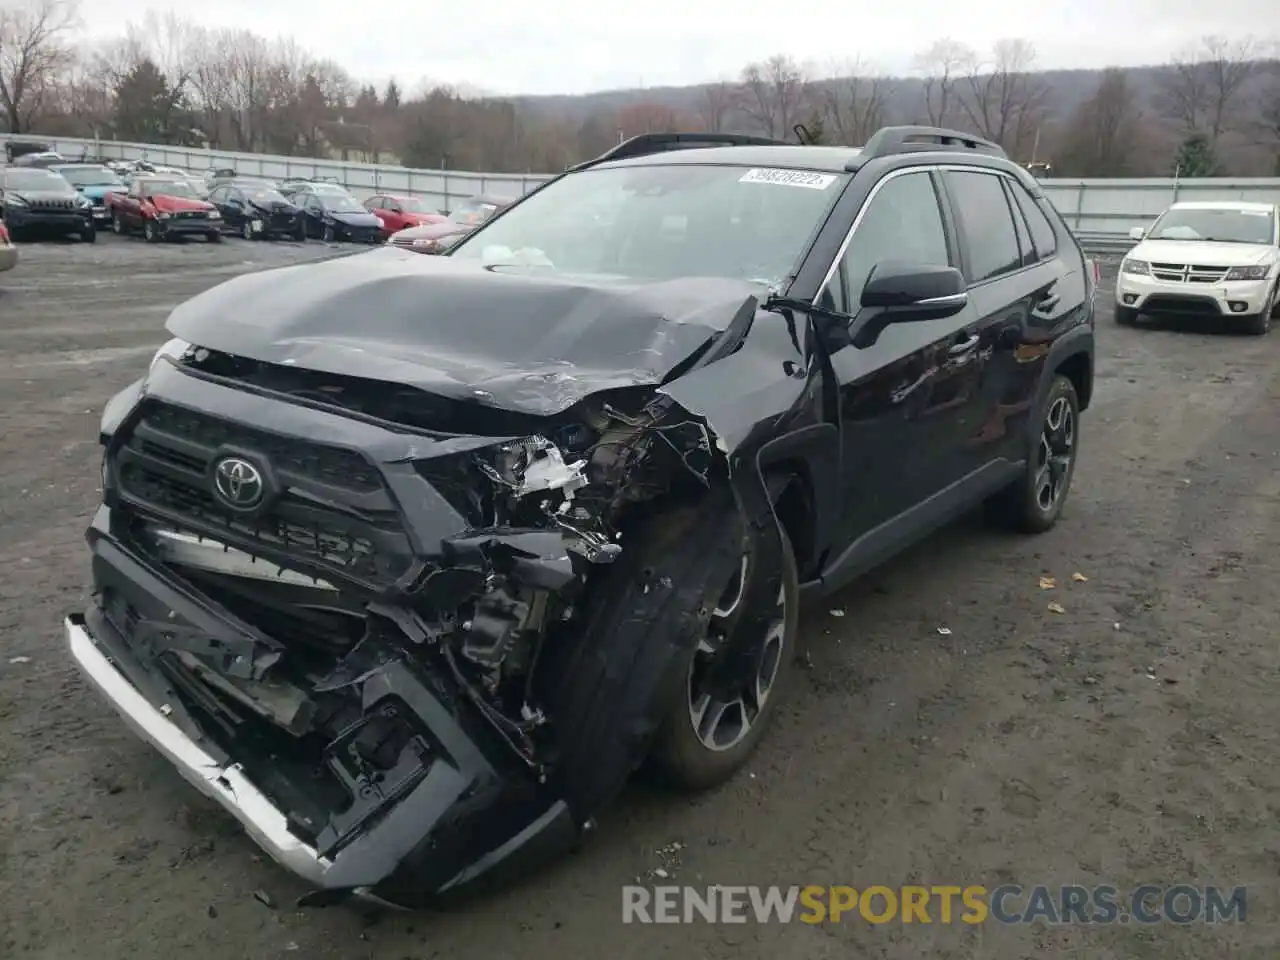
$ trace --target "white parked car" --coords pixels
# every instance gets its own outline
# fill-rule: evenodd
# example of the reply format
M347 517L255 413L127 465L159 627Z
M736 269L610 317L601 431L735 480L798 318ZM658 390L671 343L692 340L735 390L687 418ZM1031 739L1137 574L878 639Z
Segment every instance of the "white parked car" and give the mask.
M1139 243L1123 259L1115 288L1115 318L1119 324L1129 324L1141 313L1160 313L1231 319L1253 334L1267 334L1280 305L1280 205L1239 201L1176 202L1161 215L1149 230L1134 228L1129 235Z

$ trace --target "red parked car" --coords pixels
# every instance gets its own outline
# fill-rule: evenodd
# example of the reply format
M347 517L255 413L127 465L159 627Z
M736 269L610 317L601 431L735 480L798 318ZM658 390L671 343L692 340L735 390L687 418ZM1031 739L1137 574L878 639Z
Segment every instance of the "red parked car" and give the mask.
M199 198L194 188L186 181L160 176L136 176L125 181L129 192L108 194L105 199L114 232L121 235L140 230L148 243L200 234L210 242L221 242L222 217L215 205Z
M485 196L476 196L465 201L439 222L407 228L394 234L390 240L393 245L428 254L439 253L513 203L513 199Z
M411 227L443 222L447 220L446 216L431 208L427 201L420 197L377 194L367 199L363 205L380 220L386 233L390 234Z

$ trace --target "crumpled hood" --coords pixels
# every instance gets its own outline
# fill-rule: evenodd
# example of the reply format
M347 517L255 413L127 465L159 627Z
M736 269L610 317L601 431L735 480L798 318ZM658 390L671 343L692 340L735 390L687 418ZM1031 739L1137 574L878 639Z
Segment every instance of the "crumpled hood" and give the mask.
M180 212L192 212L196 211L209 212L214 209L214 205L206 201L160 194L155 194L152 199L152 203L158 211L171 213Z
M729 327L747 302L763 296L764 287L744 281L698 278L652 283L500 273L447 257L430 258L404 251L386 250L240 276L194 297L173 310L165 326L173 336L197 345L266 362L392 382L459 399L541 416L557 414L592 393L612 388L658 384L709 340Z
M1276 258L1276 248L1261 244L1228 243L1184 240L1167 240L1153 239L1143 241L1130 251L1128 256L1136 259L1159 263L1189 264L1208 266L1249 266L1265 263Z

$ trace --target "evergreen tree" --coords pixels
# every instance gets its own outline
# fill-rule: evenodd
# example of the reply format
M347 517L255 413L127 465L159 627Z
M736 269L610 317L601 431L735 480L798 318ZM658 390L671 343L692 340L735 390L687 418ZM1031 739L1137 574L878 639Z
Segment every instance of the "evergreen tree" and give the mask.
M1202 133L1194 133L1183 141L1175 155L1173 165L1173 173L1180 178L1198 178L1222 176L1223 172L1209 138Z

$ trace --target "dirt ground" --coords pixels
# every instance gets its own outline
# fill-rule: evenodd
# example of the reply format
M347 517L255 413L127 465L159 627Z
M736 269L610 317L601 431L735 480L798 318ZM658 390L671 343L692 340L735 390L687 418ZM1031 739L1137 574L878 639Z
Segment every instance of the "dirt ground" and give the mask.
M96 245L26 245L19 269L0 278L0 957L70 958L466 958L922 958L1274 958L1280 954L1274 887L1280 862L1276 765L1280 532L1280 339L1216 334L1202 329L1118 328L1101 312L1096 403L1083 419L1083 445L1070 503L1057 530L1042 538L1015 538L964 521L806 615L806 668L796 672L789 706L747 772L717 793L690 800L634 788L582 851L517 888L447 914L367 916L349 908L300 911L291 906L301 887L262 856L219 809L201 799L81 683L63 648L61 617L87 603L84 530L99 495L96 429L104 401L144 369L171 305L238 272L333 254L321 244L151 246L107 236ZM661 869L678 883L769 884L1178 884L1249 885L1248 922L1220 927L881 925L622 926L620 887Z

